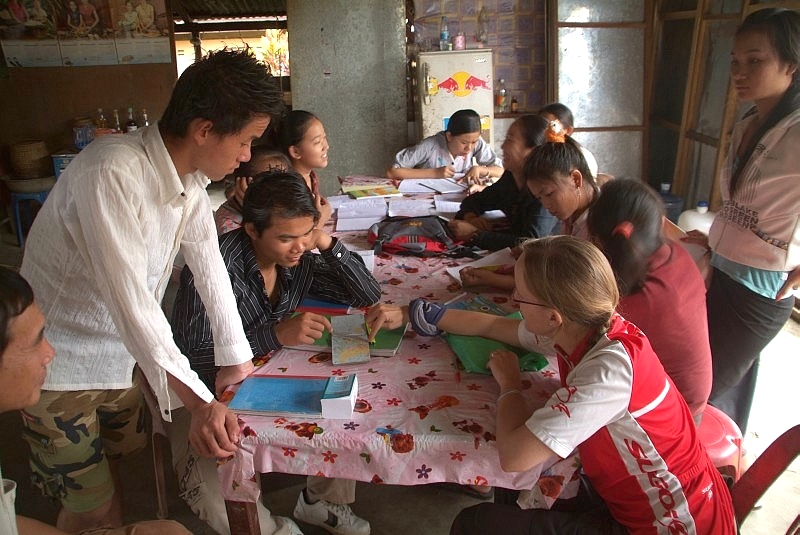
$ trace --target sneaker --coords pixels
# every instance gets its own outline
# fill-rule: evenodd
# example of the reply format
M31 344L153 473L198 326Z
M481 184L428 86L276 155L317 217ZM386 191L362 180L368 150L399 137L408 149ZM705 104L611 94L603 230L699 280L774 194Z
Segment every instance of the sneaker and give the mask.
M357 516L348 505L342 505L320 500L313 504L308 504L305 499L304 492L301 491L292 515L297 519L308 524L318 526L336 535L369 535L371 530L369 522Z

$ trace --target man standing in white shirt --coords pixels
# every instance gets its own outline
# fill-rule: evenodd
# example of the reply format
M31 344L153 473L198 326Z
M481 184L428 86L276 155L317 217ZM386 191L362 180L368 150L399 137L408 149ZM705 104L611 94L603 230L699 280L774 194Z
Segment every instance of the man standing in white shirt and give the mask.
M281 93L266 69L249 51L222 51L213 53L186 69L177 82L161 121L131 134L99 137L80 153L61 176L35 220L27 241L21 274L31 283L47 322L48 336L60 357L52 363L39 402L26 411L26 438L31 446L31 466L37 483L47 494L62 501L57 526L69 532L103 525L120 526L123 517L115 467L118 459L144 445L145 439L140 421L142 402L133 371L136 363L156 394L164 420L170 420L170 410L184 405L192 415L190 442L199 455L225 457L235 450L238 437L237 419L220 403L194 373L172 339L171 328L160 306L176 254L181 249L208 311L214 335L216 364L223 367L217 379L217 390L242 379L252 370L252 353L244 333L224 263L220 255L210 203L205 190L209 180L220 180L250 158L250 146L282 111Z

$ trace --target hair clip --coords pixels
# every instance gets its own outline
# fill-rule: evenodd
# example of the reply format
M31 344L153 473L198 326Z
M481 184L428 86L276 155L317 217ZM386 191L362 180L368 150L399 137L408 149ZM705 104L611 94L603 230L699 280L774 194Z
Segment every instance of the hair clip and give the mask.
M635 227L633 225L630 221L622 221L615 226L612 231L611 235L620 235L629 240Z
M565 143L565 135L563 127L559 121L550 121L545 132L545 137L547 142L560 143Z

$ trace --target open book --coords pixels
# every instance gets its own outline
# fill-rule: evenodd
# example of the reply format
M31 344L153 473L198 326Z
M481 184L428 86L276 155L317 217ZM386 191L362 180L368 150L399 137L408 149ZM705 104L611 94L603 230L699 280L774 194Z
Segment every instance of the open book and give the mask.
M356 375L327 377L301 376L253 376L245 379L228 406L233 413L298 417L321 417L329 419L351 418L358 391L358 383Z
M374 344L370 344L369 351L371 356L391 357L395 355L401 344L407 325L391 330L381 329L376 336ZM326 351L332 351L331 332L325 331L321 337L312 344L303 344L288 346L284 346L288 349L319 352Z

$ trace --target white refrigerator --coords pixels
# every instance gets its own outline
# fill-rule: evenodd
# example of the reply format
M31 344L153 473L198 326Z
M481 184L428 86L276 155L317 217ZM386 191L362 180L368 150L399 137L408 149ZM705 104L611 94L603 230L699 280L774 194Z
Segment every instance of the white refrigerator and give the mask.
M473 109L481 116L482 138L493 147L493 132L494 112L492 51L488 49L473 49L471 50L427 52L419 53L417 60L417 70L419 78L417 81L418 101L416 118L418 141L445 129L449 117L456 111L462 109Z

